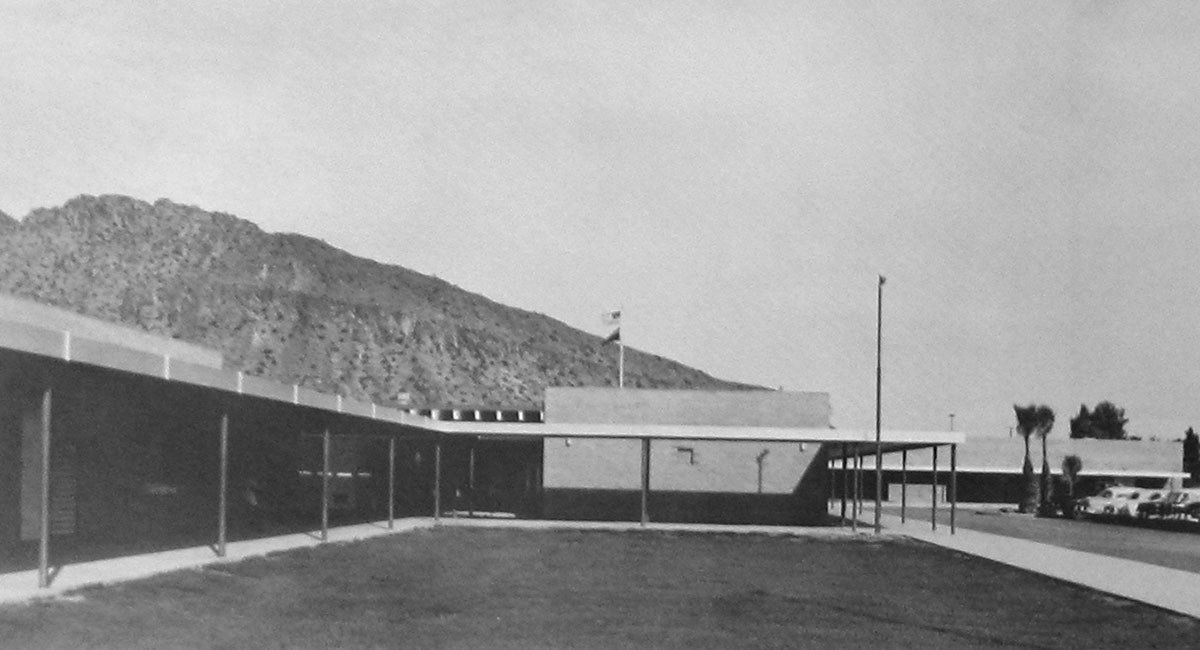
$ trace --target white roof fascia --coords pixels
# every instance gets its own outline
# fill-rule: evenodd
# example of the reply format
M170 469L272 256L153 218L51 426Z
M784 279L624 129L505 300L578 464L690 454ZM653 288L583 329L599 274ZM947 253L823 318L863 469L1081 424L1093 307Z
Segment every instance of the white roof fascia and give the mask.
M860 430L816 428L703 426L689 425L559 423L555 424L508 422L471 422L431 421L432 428L442 433L449 434L491 436L496 437L517 436L623 439L704 440L773 442L875 443L875 430ZM936 444L961 444L966 436L959 432L884 431L880 434L884 443L925 445Z

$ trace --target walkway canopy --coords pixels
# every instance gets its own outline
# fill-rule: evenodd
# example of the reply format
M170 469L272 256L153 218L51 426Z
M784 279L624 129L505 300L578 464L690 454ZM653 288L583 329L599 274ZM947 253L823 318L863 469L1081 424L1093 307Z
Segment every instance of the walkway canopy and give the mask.
M387 443L388 521L392 523L397 439L423 439L435 446L433 517L440 516L442 441L456 438L535 441L550 438L634 439L642 442L642 522L647 522L651 440L820 443L835 460L876 453L875 431L823 428L545 423L528 412L509 410L492 411L474 421L446 420L433 413L371 403L281 383L222 368L219 352L17 299L0 298L0 393L21 394L21 405L5 413L15 414L19 429L20 491L33 493L41 513L27 513L24 496L19 506L22 528L35 529L39 547L40 583L49 584L49 542L56 516L51 503L67 489L51 451L54 419L67 407L72 423L88 418L85 405L63 406L54 393L69 382L72 391L102 394L105 401L150 402L165 391L179 400L170 415L186 441L196 434L212 441L195 446L192 453L201 457L213 456L212 498L217 531L213 546L219 555L225 552L230 465L238 460L230 448L229 415L232 409L262 424L284 417L311 429L307 436L321 441L321 470L306 473L321 480L321 537L327 535L331 476L331 437L370 436ZM882 431L880 448L884 453L962 443L962 433L942 432ZM116 389L104 377L118 378L124 388ZM170 490L170 486L152 486L146 489Z

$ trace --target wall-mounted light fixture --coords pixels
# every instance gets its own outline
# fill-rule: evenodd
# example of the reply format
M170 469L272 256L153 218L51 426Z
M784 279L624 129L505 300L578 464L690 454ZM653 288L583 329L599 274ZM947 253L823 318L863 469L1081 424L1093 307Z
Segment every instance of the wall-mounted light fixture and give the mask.
M693 447L677 446L676 451L680 453L684 453L688 454L688 459L689 465L695 465L695 452Z

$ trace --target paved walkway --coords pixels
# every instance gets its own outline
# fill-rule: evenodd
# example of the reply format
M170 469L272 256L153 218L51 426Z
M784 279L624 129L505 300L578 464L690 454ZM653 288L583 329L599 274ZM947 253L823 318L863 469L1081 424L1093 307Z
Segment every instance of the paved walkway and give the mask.
M650 523L644 526L636 522L558 521L541 520L441 518L442 526L544 530L587 530L620 532L641 531L700 533L717 534L742 534L814 537L844 537L856 535L847 528L751 525L690 524ZM858 535L865 534L864 529L860 527Z
M37 569L0 574L0 603L9 603L56 596L85 586L134 580L170 571L236 561L273 552L317 545L321 543L318 533L300 533L227 543L227 555L223 558L217 557L212 547L202 546L65 565L53 575L50 588L38 588L38 574ZM358 540L422 528L432 528L432 518L396 519L394 529L387 529L387 521L334 528L329 529L329 542L342 542Z
M1176 521L1132 520L1093 521L1086 519L1048 518L1002 511L999 507L993 505L977 508L959 508L958 525L975 531L1028 540L1045 544L1192 572L1200 574L1200 530L1192 530L1189 522ZM929 513L926 508L915 512L910 509L908 517L922 519L928 525ZM948 525L948 512L942 511L938 517L939 527ZM886 514L899 515L899 508L884 508Z
M1086 552L1038 542L976 531L958 526L955 534L951 534L948 526L940 525L936 531L932 531L928 520L911 519L902 524L898 516L883 513L880 521L887 531L902 533L909 537L1083 586L1200 619L1200 574L1126 559ZM874 512L868 508L861 516L859 530L872 530Z
M0 604L55 597L82 587L133 580L171 571L237 561L274 552L320 545L319 537L314 533L300 533L228 543L226 557L217 557L212 547L202 546L71 564L54 573L50 588L37 588L37 570L30 570L0 574ZM644 527L637 523L617 522L547 521L494 518L464 518L442 517L439 525L457 527L495 527L543 530L564 529L578 530L687 532L835 537L853 535L848 529L764 526L726 526L695 524L650 524ZM388 529L385 521L329 529L329 542L345 542L433 527L435 523L432 517L396 519L394 529Z

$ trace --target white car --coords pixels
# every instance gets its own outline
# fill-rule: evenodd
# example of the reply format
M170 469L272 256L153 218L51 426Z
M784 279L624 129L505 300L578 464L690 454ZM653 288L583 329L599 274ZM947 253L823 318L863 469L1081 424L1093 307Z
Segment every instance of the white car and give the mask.
M1099 494L1084 498L1080 503L1080 511L1090 516L1113 517L1136 517L1138 504L1144 497L1148 497L1153 490L1147 490L1139 488L1118 486L1104 489Z

